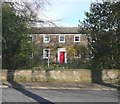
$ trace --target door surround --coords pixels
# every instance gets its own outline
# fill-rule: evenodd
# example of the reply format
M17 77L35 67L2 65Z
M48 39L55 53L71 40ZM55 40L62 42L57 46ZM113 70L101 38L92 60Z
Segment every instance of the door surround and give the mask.
M58 48L58 63L60 63L60 52L64 52L65 54L65 55L64 59L65 57L64 61L65 59L64 63L67 63L67 56L66 49L64 48Z

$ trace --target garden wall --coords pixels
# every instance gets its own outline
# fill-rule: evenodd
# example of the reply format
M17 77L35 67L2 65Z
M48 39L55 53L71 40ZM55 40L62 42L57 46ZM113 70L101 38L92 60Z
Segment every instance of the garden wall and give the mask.
M91 71L86 69L81 69L73 70L67 69L69 70L49 70L51 71L43 70L14 70L16 71L12 70L10 71L6 70L2 70L0 74L0 79L5 81L9 79L10 80L14 79L14 81L41 81L39 82L48 81L53 81L68 82L91 82ZM105 70L102 72L102 76L103 80L107 80L118 79L119 77L118 70Z

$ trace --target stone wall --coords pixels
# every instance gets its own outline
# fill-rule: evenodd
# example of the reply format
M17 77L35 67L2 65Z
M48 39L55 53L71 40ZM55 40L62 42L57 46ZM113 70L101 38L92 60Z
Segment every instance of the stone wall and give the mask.
M53 81L68 82L91 82L91 74L90 70L82 69L78 69L76 70L52 70L48 71L44 70L17 70L13 71L12 69L12 71L2 70L2 73L0 73L1 75L0 74L0 79L5 81L9 79L14 79L16 81L41 81L39 82L46 81ZM119 79L119 77L118 70L104 70L103 73L103 77L102 75L103 80L107 80L111 79L109 80L115 79Z
M103 75L102 79L105 81L109 82L113 82L114 84L114 81L118 81L120 78L120 70L104 70L102 73L102 77ZM113 81L113 79L114 79L114 80Z

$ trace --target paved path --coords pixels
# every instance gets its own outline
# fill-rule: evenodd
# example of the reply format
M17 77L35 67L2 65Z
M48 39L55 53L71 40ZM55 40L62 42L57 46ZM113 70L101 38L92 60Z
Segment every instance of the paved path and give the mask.
M34 88L39 89L73 89L88 90L115 90L117 89L113 87L109 87L101 85L100 85L93 83L67 83L63 82L65 83L59 82L24 82L26 83L20 82L18 83L14 82L10 83L6 82L3 83L3 88L13 87L18 88L32 88L36 89Z
M50 102L52 104L53 104L52 102L118 102L118 91L116 90L111 91L109 90L106 91L102 90L98 91L84 90L77 90L79 89L74 90L52 89L30 89L14 88L16 89L12 88L4 88L2 92L2 96L3 102Z

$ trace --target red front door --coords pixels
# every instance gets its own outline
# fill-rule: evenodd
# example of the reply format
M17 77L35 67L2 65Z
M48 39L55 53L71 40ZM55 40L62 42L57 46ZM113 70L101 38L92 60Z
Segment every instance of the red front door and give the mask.
M65 59L65 52L60 52L60 56L59 60L60 58L60 63L64 63Z

